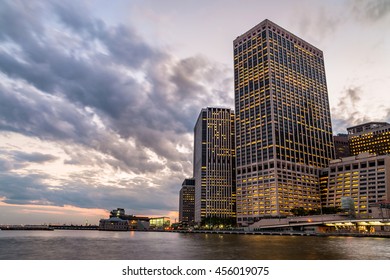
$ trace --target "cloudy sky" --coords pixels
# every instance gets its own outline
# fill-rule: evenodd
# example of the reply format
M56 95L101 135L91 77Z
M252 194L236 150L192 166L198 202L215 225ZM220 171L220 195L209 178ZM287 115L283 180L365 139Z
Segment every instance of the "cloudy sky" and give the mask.
M233 75L232 42L236 37L267 18L323 50L324 54L334 133L344 132L347 127L367 121L390 121L390 0L301 1L207 0L59 1L36 1L0 0L0 224L41 223L96 223L111 209L122 207L130 214L177 217L178 193L184 178L192 176L193 127L201 107L214 106L233 107Z

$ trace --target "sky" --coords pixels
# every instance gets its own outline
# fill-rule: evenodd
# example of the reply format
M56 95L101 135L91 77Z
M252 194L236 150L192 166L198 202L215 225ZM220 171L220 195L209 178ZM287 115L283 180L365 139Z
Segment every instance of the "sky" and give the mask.
M326 73L334 134L345 132L347 127L370 121L390 121L390 0L277 1L247 0L206 0L60 1L36 1L0 0L0 224L87 223L97 224L100 218L107 218L110 210L123 207L127 214L151 216L169 216L173 223L178 216L179 192L184 178L192 177L193 128L201 108L215 106L233 108L233 40L265 19L269 19L320 49L324 52Z

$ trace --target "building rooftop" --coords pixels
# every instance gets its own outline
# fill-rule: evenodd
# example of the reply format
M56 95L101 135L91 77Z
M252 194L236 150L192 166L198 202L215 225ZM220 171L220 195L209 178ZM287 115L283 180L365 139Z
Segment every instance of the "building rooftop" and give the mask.
M335 159L330 161L330 164L334 164L344 162L342 163L346 162L358 160L361 160L371 158L377 158L382 156L379 155L371 154L367 152L363 152L365 153L361 153L355 156L352 156L343 158ZM387 155L381 155L383 156L381 157L385 156Z
M284 37L285 35L287 39L289 39L295 43L302 46L307 47L313 51L315 51L318 55L322 57L322 51L316 47L287 30L273 22L268 19L266 19L261 22L246 32L237 37L233 42L235 46L247 40L247 38L259 31L265 30L267 28L277 32L283 36Z
M362 124L347 128L348 134L354 134L367 131L376 129L382 127L390 125L389 123L385 122L370 122Z

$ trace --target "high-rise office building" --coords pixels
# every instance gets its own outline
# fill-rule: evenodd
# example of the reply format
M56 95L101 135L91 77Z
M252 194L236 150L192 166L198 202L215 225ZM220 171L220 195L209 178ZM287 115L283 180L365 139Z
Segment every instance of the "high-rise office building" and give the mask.
M385 122L371 122L351 127L347 129L348 135L349 147L352 155L357 155L361 153L367 152L372 154L381 155L390 154L390 124Z
M181 191L180 189L179 204L179 222L188 224L194 222L195 220L195 179L193 178L188 178L183 181Z
M251 223L265 216L289 215L292 208L301 207L310 210L320 207L319 178L320 169L326 167L334 155L333 139L323 56L322 51L268 20L267 19L234 40L234 73L237 181L237 222L242 225Z
M194 166L195 188L195 220L198 224L202 219L211 217L226 218L230 218L235 217L235 184L234 125L234 114L231 109L219 108L204 108L201 111L194 129Z

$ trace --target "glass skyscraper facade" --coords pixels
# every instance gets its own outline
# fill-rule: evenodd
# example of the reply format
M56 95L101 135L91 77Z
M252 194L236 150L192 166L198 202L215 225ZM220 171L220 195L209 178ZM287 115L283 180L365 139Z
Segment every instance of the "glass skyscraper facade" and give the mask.
M322 51L268 20L267 19L234 40L234 83L235 101L237 200L237 222L242 225L250 224L265 216L289 215L292 208L302 207L308 210L320 207L319 175L320 169L326 167L334 155L333 140L323 55Z
M235 137L234 130L234 114L231 109L219 108L204 108L201 111L194 129L194 166L195 188L195 222L200 223L202 219L211 217L226 218L236 217L235 200L235 164L234 141Z

